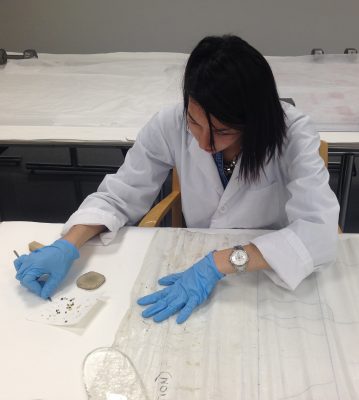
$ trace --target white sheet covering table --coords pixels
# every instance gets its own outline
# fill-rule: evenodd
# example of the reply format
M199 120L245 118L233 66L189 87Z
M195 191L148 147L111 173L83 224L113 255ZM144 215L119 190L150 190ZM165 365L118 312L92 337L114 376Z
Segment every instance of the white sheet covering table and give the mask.
M238 332L232 332L227 326L222 332L235 338L246 338L246 344L252 341L254 345L242 350L243 374L235 379L232 385L242 383L251 399L355 399L359 397L359 355L357 341L359 330L358 292L359 272L359 235L340 235L340 257L335 267L328 268L305 281L294 293L277 287L262 273L247 274L241 282L239 277L230 277L215 294L225 300L226 296L240 288L238 295L238 315L233 306L233 318L237 318L239 328ZM33 240L48 243L57 238L62 225L22 222L5 222L0 224L1 259L0 274L0 314L3 318L0 341L1 351L1 370L0 399L32 400L39 399L86 399L82 385L81 366L85 355L97 347L111 346L121 319L130 306L136 311L129 316L141 322L140 309L130 298L130 293L139 271L146 252L157 229L142 228L126 228L121 231L115 241L107 247L87 245L81 250L82 256L76 263L64 285L65 290L73 285L76 277L87 270L96 270L106 275L107 281L103 287L105 300L102 306L76 329L49 326L28 321L24 317L40 300L23 289L14 278L15 272L12 265L14 248L20 253L26 251L27 243ZM220 312L221 302L214 299L191 318L194 325L206 309L212 307L214 313ZM161 228L160 233L166 235L167 247L179 231ZM211 335L211 346L225 346L225 342L220 342L218 336ZM261 232L227 231L226 233L252 235ZM221 329L212 322L213 332ZM213 237L207 246L216 242ZM208 368L205 363L197 368ZM175 328L183 331L184 325ZM156 280L155 272L151 284ZM152 252L157 250L152 245Z
M8 64L0 68L0 143L99 143L116 144L135 140L139 129L149 120L151 116L165 105L176 103L181 100L181 89L182 77L188 54L176 53L130 53L120 52L104 54L39 54L39 59L9 60ZM355 55L326 55L318 59L308 56L286 57L267 57L275 76L280 96L293 98L298 108L312 117L319 131L323 132L322 137L330 143L347 142L359 143L359 57Z
M356 299L359 293L359 239L340 240L338 263L312 275L301 284L294 293L274 285L262 272L228 276L219 282L212 295L212 299L197 309L189 320L182 325L177 325L173 318L159 325L138 317L138 309L135 300L142 295L158 290L157 278L183 269L214 248L228 248L238 243L245 243L259 233L236 233L215 235L175 230L159 230L153 240L133 289L131 306L117 333L114 347L124 351L132 361L147 390L149 400L159 399L164 394L171 400L190 399L194 400L289 399L359 399L359 348L356 344L359 333L359 309ZM132 400L141 400L138 396Z

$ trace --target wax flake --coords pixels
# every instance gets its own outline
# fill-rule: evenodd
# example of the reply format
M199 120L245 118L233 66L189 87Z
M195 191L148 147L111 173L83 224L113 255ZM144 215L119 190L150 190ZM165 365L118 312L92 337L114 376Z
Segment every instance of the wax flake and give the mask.
M39 322L48 324L64 326L65 325L75 325L91 310L98 300L98 296L77 294L72 296L65 296L53 297L53 301L50 303L46 303L30 313L26 318L32 321Z

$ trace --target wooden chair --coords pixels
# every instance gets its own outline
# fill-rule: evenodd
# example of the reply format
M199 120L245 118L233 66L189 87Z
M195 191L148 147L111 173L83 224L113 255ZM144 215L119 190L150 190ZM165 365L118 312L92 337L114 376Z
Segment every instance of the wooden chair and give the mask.
M326 168L328 168L328 143L325 141L321 140L320 142L319 153L325 164Z
M172 227L182 227L182 218L181 197L179 179L176 169L174 168L172 171L172 189L171 193L164 198L147 213L141 221L138 226L143 227L157 227L170 210L172 213Z
M180 187L178 175L176 169L173 169L172 180L172 192L151 209L144 217L139 224L140 227L157 227L170 210L172 212L172 227L182 227L181 197L180 191ZM324 161L326 167L328 168L328 143L321 140L320 144L319 153ZM341 232L340 227L339 230Z

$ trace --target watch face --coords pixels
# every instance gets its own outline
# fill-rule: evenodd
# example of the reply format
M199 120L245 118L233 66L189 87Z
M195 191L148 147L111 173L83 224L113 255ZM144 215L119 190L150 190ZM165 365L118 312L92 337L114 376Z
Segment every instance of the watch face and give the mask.
M242 250L236 250L231 254L230 259L231 263L235 264L233 265L241 266L245 265L248 261L248 256L246 252Z

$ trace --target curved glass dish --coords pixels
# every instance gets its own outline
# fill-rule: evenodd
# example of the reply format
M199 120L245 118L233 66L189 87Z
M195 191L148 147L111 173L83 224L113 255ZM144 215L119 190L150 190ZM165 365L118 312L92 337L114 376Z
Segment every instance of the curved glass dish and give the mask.
M95 349L85 357L83 364L83 379L85 387L89 400L149 400L142 381L130 359L122 352L115 348L105 347Z

